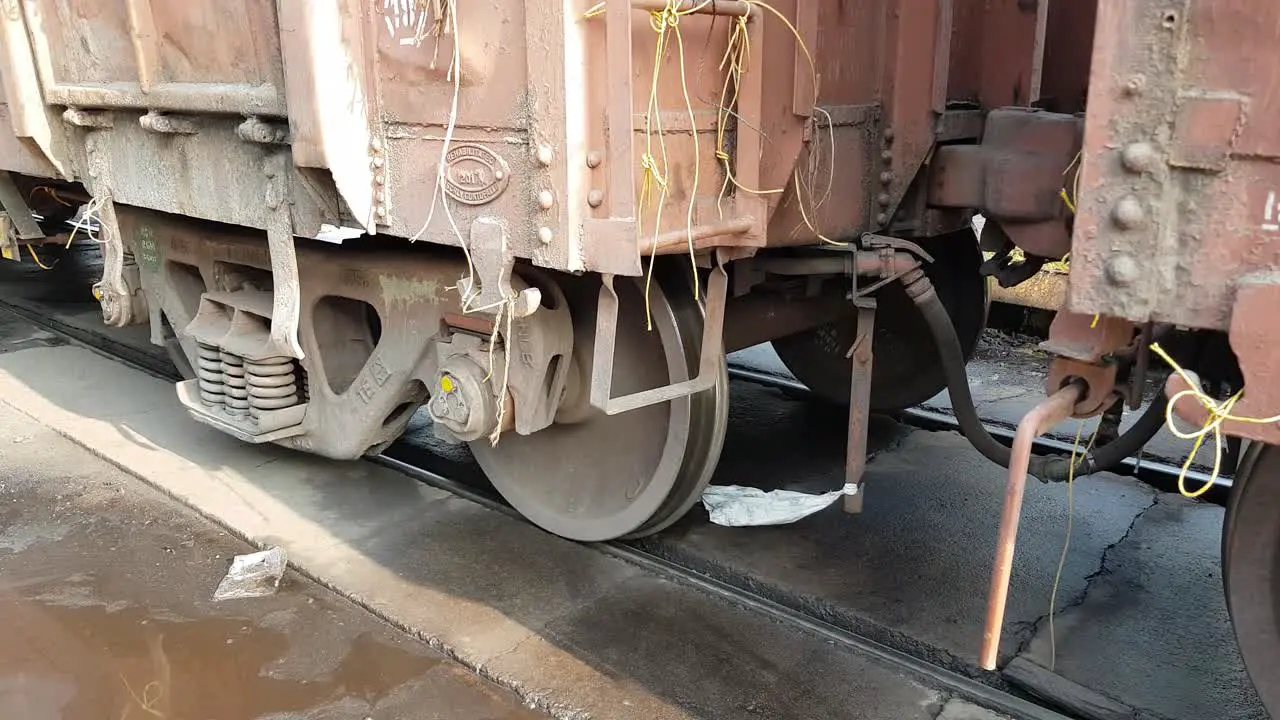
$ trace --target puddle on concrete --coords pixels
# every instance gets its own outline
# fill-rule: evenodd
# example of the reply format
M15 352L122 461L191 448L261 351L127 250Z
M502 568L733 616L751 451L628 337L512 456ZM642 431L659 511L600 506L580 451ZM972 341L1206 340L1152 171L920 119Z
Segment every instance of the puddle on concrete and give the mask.
M366 633L355 636L335 670L310 680L280 678L277 666L288 658L288 639L284 633L254 625L251 621L225 617L183 621L157 618L134 606L112 612L106 607L49 604L0 592L0 646L0 716L24 720L162 720L173 719L332 718L401 717L376 710L388 695L405 696L406 686L448 660L420 655L380 642ZM446 688L431 682L431 705L450 706ZM460 688L459 701L466 705L471 688Z

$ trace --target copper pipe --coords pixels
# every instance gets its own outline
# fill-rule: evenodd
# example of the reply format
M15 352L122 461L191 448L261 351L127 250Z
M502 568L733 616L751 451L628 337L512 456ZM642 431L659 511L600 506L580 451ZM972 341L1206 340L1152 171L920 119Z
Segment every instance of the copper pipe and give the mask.
M1066 386L1047 398L1026 414L1018 425L1012 447L1002 515L989 593L980 662L982 669L996 670L1000 641L1027 473L1034 440L1060 422L1070 417L1076 404L1083 397L1084 387L1079 381Z

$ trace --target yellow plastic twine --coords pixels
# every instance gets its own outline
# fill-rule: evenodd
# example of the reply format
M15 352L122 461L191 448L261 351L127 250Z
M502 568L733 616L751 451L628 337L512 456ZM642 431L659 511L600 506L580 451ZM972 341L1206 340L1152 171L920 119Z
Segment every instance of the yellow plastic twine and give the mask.
M756 195L774 195L783 193L785 188L758 189L743 186L733 174L729 154L724 145L725 127L733 106L738 102L741 76L749 69L750 47L745 17L738 17L732 26L729 44L720 66L727 73L722 90L717 119L717 140L716 157L721 161L726 177L717 204L718 210L730 183L740 191ZM778 20L789 30L806 59L813 83L813 111L815 115L820 113L826 116L831 152L827 187L821 199L813 203L812 190L801 175L799 166L793 169L792 179L796 187L796 203L802 218L802 224L823 243L838 246L848 246L847 242L833 240L818 230L810 216L808 205L812 204L814 210L818 209L829 195L834 179L835 148L834 127L829 114L818 105L820 80L812 54L799 32L786 16L764 0L744 0L748 5L766 11ZM810 150L810 183L816 173L816 151ZM730 82L734 85L731 95L729 91ZM810 122L817 121L811 116ZM806 193L811 196L806 201Z
M463 252L467 268L467 276L461 304L462 311L468 314L494 311L495 315L487 356L488 368L487 382L492 378L494 369L494 355L504 316L506 321L505 353L502 383L497 398L497 424L488 439L493 447L498 444L506 411L506 401L509 391L510 360L513 350L510 346L518 293L497 302L478 307L473 306L474 299L479 296L476 286L475 267L466 239L461 232L452 213L445 188L447 180L446 160L458 122L461 85L461 40L458 30L457 0L433 0L436 12L430 34L436 37L436 53L441 35L451 35L453 45L446 76L452 87L450 107L427 217L418 231L410 238L410 242L416 241L424 235L433 218L438 202ZM432 66L436 63L433 51Z
M1077 212L1076 198L1078 197L1080 172L1078 170L1072 181L1072 189L1069 194L1065 184L1060 191L1059 196L1073 215ZM1066 169L1062 173L1064 180L1070 172L1078 166L1082 158L1082 151L1076 154L1071 162Z
M33 261L43 270L50 270L57 264L57 260L51 265L47 265L43 263L33 248L32 244L28 243L25 246Z
M1073 530L1074 502L1074 475L1077 464L1077 457L1083 458L1092 449L1097 437L1097 427L1083 452L1080 453L1080 440L1085 423L1081 421L1078 426L1072 450L1067 481L1067 520L1063 545L1053 582L1049 606L1048 623L1050 642L1050 657L1049 670L1053 672L1056 662L1056 639L1054 621L1056 602L1061 580L1070 546Z
M664 8L650 12L650 25L657 35L645 126L645 149L640 158L642 178L637 204L641 211L656 203L651 249L645 284L646 326L651 331L650 291L663 210L669 183L669 165L660 113L658 93L662 65L673 40L676 47L681 89L694 137L694 173L686 216L686 228L695 299L701 297L693 230L694 202L700 182L700 149L688 85L683 40L679 25L682 18L700 11L714 2L709 0L686 7L682 0L668 0ZM731 25L729 42L720 65L725 77L717 110L715 157L721 162L726 177L717 200L717 209L723 218L722 202L731 184L740 191L757 195L782 194L786 188L766 189L749 188L738 181L732 170L731 157L725 147L726 125L738 98L742 75L748 69L750 50L747 17L737 17ZM811 52L793 24L778 10L762 0L745 0L748 4L770 13L784 24L792 34L808 62L814 85L814 113L827 115L831 157L827 186L822 198L814 206L819 208L833 187L835 156L834 129L827 113L818 106L818 76ZM822 242L843 247L846 243L832 240L817 230L810 216L811 190L797 167L793 172L798 206L805 226ZM605 2L599 2L586 11L584 18L598 17L605 12ZM810 183L816 173L816 152L810 152ZM657 149L654 153L655 134Z
M49 195L55 201L64 206L69 207L73 206L73 203L66 200L60 195L55 188L45 185L41 185L32 189L28 197L29 200L34 200L36 193L40 192Z
M105 243L94 234L92 227L95 223L100 225L100 211L106 200L106 196L95 196L84 206L80 222L74 225L65 246L68 250L72 245L82 225L86 228L85 233L91 241L100 244Z
M696 251L693 235L693 211L700 180L700 148L697 136L697 127L688 86L683 39L679 27L681 18L696 13L713 3L708 0L681 10L684 0L668 0L664 8L650 12L650 26L657 35L648 102L645 115L645 150L640 159L640 165L643 175L637 203L637 226L643 235L642 214L654 201L656 187L656 204L653 234L644 290L647 330L652 330L650 294L663 212L667 197L670 168L661 117L658 93L662 65L673 39L677 52L679 80L693 138L694 171L686 214L686 233L695 300L700 298L700 281L697 270ZM584 13L585 18L597 17L605 11L605 4L601 1ZM654 153L655 132L657 137L657 157Z
M498 304L493 330L491 334L488 356L488 373L484 379L486 383L493 377L494 365L493 356L501 324L505 315L506 329L504 340L504 364L502 381L497 399L496 420L495 426L488 438L492 447L496 447L500 439L506 412L506 401L509 391L509 378L511 359L515 349L512 345L513 333L513 323L518 293L514 293L509 299Z
M1207 492L1215 483L1220 473L1222 450L1222 424L1227 421L1254 424L1271 424L1280 423L1280 415L1264 418L1255 418L1235 415L1230 412L1243 395L1242 389L1223 401L1214 399L1202 390L1199 383L1170 357L1167 352L1156 343L1152 343L1149 348L1170 366L1187 383L1188 389L1180 391L1170 398L1166 410L1166 424L1171 433L1184 440L1194 440L1194 444L1179 473L1178 486L1181 495L1190 498L1196 498ZM1198 489L1190 491L1186 488L1185 479L1191 464L1205 439L1212 432L1215 445L1213 469L1207 481ZM1178 427L1174 419L1174 407L1181 398L1192 396L1207 410L1208 416L1204 425L1195 431L1185 431Z
M445 0L443 8L446 17L437 17L433 25L433 34L442 32L452 36L453 46L446 77L452 84L451 102L435 180L427 217L417 232L408 239L413 243L424 235L434 216L438 201L464 255L467 267L467 294L463 298L463 313L477 312L469 306L475 294L475 277L474 266L467 242L457 225L448 202L448 195L446 190L447 176L446 160L457 125L461 84L461 57L460 53L461 41L458 31L456 0Z

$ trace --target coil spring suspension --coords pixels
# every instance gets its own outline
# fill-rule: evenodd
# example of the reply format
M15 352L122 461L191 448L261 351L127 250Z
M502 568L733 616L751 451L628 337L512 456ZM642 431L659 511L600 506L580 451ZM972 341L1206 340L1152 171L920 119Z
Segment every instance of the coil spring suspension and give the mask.
M222 363L219 348L213 345L198 342L197 365L196 370L200 400L208 406L218 406L224 404L226 398Z
M246 378L245 363L242 357L223 350L220 354L225 396L225 404L228 411L231 415L241 417L249 414L250 404Z
M293 359L286 357L275 357L259 360L244 360L248 389L248 403L250 416L256 418L263 412L290 407L299 403L297 376Z

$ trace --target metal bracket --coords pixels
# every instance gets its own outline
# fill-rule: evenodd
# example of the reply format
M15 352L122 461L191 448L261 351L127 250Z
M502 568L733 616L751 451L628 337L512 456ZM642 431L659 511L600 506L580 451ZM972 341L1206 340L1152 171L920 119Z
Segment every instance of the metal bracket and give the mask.
M262 144L287 144L289 137L289 132L287 124L270 122L256 116L252 116L245 119L236 129L237 136L244 141Z
M160 134L197 134L199 129L194 120L185 116L150 111L139 118L139 124L144 130Z
M611 397L611 389L616 340L619 299L613 284L614 275L604 275L598 303L591 383L591 405L609 416L673 400L713 388L719 373L719 364L724 356L723 333L725 307L727 299L728 277L723 263L717 262L711 272L707 286L705 318L698 374L692 379L615 398Z
M473 287L469 277L461 278L458 284L459 291L463 299L463 307L469 312L494 312L511 298L518 300L510 311L518 318L526 317L536 311L541 302L541 292L536 288L525 288L518 293L512 288L511 279L515 258L509 242L509 235L506 223L501 218L481 217L472 222L469 235L470 258L480 287Z
M864 233L860 239L860 245L865 249L891 249L905 251L929 263L934 263L934 258L917 243L899 238L872 233Z
M288 188L286 174L290 162L287 150L268 155L264 164L264 173L268 178L266 203L267 209L267 237L273 283L273 303L270 338L280 353L298 359L305 358L298 337L301 312L300 285L290 206L287 200Z
M0 172L0 205L8 215L9 219L17 233L18 239L23 241L41 239L46 237L8 172Z
M99 239L103 260L103 272L101 280L94 286L94 293L100 303L104 321L109 326L122 327L132 324L133 310L132 294L125 280L125 250L118 224L112 195L108 192L97 196L93 204L98 208L96 215L99 225Z
M870 404L876 307L876 299L864 297L855 299L857 310L857 331L855 340L847 355L851 361L851 388L845 483L856 487L857 491L852 493L846 492L843 503L844 511L852 514L861 513L863 506L863 476L865 472L868 433L870 418Z
M100 129L113 127L113 117L109 112L98 110L88 110L69 106L63 113L62 118L64 122L75 127Z

